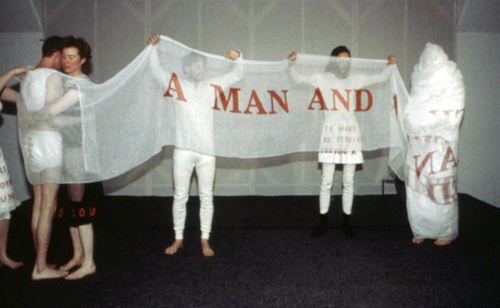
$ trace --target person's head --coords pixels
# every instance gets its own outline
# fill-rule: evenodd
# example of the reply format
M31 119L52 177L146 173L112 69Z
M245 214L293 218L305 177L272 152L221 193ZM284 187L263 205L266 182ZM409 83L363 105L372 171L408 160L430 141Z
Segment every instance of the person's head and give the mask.
M184 72L187 76L188 80L195 81L193 82L198 82L202 80L204 76L204 71L207 59L204 55L195 52L191 52L182 59L182 67Z
M63 38L62 59L62 64L64 72L72 76L78 76L82 74L82 73L89 74L91 69L90 60L92 58L90 45L82 38L75 38L72 36L67 36Z
M332 57L343 58L347 61L340 61L340 59L337 59L327 65L325 71L334 74L338 78L343 79L347 77L349 73L350 67L349 61L346 60L351 57L349 49L345 46L338 46L332 50L331 55Z
M63 39L58 36L52 36L45 39L42 48L42 58L46 59L51 62L51 67L58 70L61 69L61 61L62 43Z

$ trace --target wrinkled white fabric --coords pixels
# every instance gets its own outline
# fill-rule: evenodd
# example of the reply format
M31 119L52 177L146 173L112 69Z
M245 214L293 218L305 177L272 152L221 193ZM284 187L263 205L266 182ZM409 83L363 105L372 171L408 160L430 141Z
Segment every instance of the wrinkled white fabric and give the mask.
M419 63L415 65L412 77L411 99L404 112L404 117L409 140L405 171L406 175L406 189L408 217L415 238L429 238L450 240L458 237L458 195L457 190L458 144L459 128L464 112L464 98L465 94L462 76L455 63L450 61L440 46L428 43L421 56Z
M0 220L6 219L10 219L10 212L20 205L21 203L17 198L9 175L7 166L1 148L0 149ZM0 110L2 109L0 102Z
M10 212L22 203L17 199L9 174L6 162L1 147L0 148L0 221L6 219L10 219ZM0 111L2 110L3 106L0 101Z
M65 162L59 177L44 179L40 182L79 183L108 179L122 174L147 160L167 145L208 155L245 158L272 157L297 152L321 151L322 140L328 137L336 139L332 146L323 147L329 156L353 150L357 153L390 147L389 165L401 178L404 173L404 155L406 141L401 112L404 108L408 95L395 65L387 66L384 60L350 59L349 82L339 85L334 82L329 86L328 80L317 84L293 80L287 60L278 62L236 61L194 50L163 36L157 45L147 47L136 59L114 77L100 85L84 83L63 74L57 75L62 79L59 99L45 102L44 108L37 113L29 111L21 115L20 123L34 118L33 128L42 124L41 120L50 122L50 127L62 129L79 121L81 128L84 163L81 167ZM301 77L323 73L328 63L339 61L330 57L299 54L294 69ZM185 56L193 52L206 56L205 74L195 88L185 81L187 77L181 64ZM343 135L322 136L326 118L336 118L337 113L349 119L344 122L332 121L330 126L332 130L347 132ZM70 109L80 109L80 116L65 114ZM83 168L82 172L73 172L70 177L66 170ZM63 140L63 158L66 154L67 142ZM74 174L82 174L75 180ZM383 74L383 80L376 79ZM66 84L75 84L67 88ZM348 146L355 143L357 147Z

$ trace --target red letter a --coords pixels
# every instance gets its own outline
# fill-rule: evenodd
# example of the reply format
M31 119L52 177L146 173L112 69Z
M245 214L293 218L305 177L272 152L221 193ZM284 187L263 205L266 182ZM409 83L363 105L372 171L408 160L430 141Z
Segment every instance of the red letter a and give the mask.
M165 94L164 93L164 97L174 97L170 94L170 90L177 92L178 97L177 98L178 100L186 102L186 100L183 94L183 92L176 74L174 73L173 72L170 80L169 85L169 86ZM174 83L175 87L172 87L172 83Z
M319 103L321 107L320 106L320 110L327 110L326 106L323 99L322 94L319 88L316 88L314 96L308 108L310 110L314 110L314 108L312 106L313 103ZM317 97L318 99L318 101L313 100Z

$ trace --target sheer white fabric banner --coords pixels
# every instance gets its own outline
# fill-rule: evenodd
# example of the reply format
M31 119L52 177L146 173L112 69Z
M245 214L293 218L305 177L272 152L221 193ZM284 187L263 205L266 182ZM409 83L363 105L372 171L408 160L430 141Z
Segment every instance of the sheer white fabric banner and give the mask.
M65 183L98 181L113 178L141 164L168 145L201 153L225 157L250 158L279 156L291 153L317 151L325 157L339 155L359 155L363 151L390 148L389 166L402 178L404 173L406 138L401 115L408 99L407 91L395 65L387 65L385 60L344 59L300 54L291 68L288 61L272 62L232 60L194 50L163 36L157 45L148 47L128 66L107 82L97 85L48 70L33 70L22 82L22 107L19 112L20 132L30 183L37 184L51 182ZM201 72L194 73L189 67L201 61ZM36 150L39 161L27 159ZM52 144L48 149L41 149L47 142Z

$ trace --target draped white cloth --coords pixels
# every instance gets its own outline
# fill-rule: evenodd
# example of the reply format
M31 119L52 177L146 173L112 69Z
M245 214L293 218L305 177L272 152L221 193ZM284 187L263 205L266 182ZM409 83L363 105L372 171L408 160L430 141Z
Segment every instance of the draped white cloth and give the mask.
M458 237L458 197L457 188L458 146L459 128L464 112L464 101L465 93L462 75L454 62L450 61L440 46L427 43L418 63L415 67L411 78L412 84L410 95L411 99L404 112L404 117L409 140L405 171L406 175L406 189L408 217L415 238L430 238L448 240Z
M390 147L389 165L401 178L404 173L404 154L406 143L402 114L408 95L395 65L386 66L386 61L378 60L349 59L347 75L339 77L332 73L325 72L325 68L345 59L300 54L293 68L289 67L288 60L273 62L231 60L194 50L163 36L157 46L149 46L131 63L114 77L102 84L96 85L54 72L44 77L36 77L33 70L23 82L22 91L23 102L28 106L39 99L40 93L31 93L34 84L45 87L45 98L39 110L25 108L19 112L21 143L24 136L43 130L52 132L41 138L58 145L56 132L62 136L61 153L61 166L48 166L46 170L34 170L29 178L32 184L49 182L66 183L105 180L119 175L146 161L165 146L170 145L200 153L226 157L249 158L278 156L296 152L317 151L327 155L347 155ZM185 72L185 56L193 52L207 57L203 77L195 84ZM68 159L68 148L80 149L83 162ZM30 88L28 80L32 77L38 79Z
M0 148L0 220L6 219L10 219L10 212L22 203L17 199L12 183L11 179L9 175L8 169L1 147ZM3 106L0 101L0 110L2 110Z

